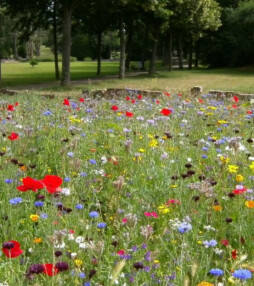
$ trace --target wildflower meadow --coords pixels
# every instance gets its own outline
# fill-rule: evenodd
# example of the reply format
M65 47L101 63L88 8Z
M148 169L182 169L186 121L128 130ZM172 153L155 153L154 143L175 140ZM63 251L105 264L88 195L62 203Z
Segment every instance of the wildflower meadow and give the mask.
M254 106L238 97L224 98L215 98L208 94L192 97L181 93L173 94L166 92L155 99L129 90L127 95L110 98L102 97L98 99L87 96L61 96L50 99L34 94L0 97L0 198L1 206L0 223L1 227L0 240L1 244L0 259L0 285L8 286L21 285L41 286L56 285L107 286L118 285L154 286L204 286L253 285L254 257L253 245L254 241Z

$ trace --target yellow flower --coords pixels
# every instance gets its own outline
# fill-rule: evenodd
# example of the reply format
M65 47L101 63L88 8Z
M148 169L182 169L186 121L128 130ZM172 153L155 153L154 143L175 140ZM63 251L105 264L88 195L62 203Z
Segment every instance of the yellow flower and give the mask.
M69 120L73 123L75 122L79 123L82 121L79 119L75 118L71 116L70 118L69 116Z
M236 175L236 180L237 182L241 182L245 179L244 178L243 176L239 174L240 175Z
M207 109L212 110L217 110L217 108L213 106L208 106Z
M206 115L209 116L213 115L215 114L211 112L207 112Z
M173 188L177 188L177 185L172 185L169 187Z
M216 211L221 211L222 209L223 208L219 205L215 205L214 207L213 205L213 209Z
M219 119L218 124L227 124L229 123L225 120L220 120Z
M168 206L164 205L162 205L158 207L158 210L160 214L165 214L170 212L170 208L169 210Z
M32 241L35 243L37 243L37 244L42 242L42 238L36 238Z
M30 214L30 219L34 222L38 221L39 217L40 216L36 214L32 214L31 216Z
M154 147L158 147L158 141L155 139L154 139L150 141L149 146L149 147L154 148Z
M75 259L74 262L77 267L80 267L83 263L83 261L78 259Z
M220 157L221 162L225 164L230 162L230 158L223 156Z
M146 150L141 148L140 147L139 152L144 153L145 151Z
M254 163L253 161L251 165L249 165L249 167L253 172L254 170Z
M154 263L158 264L160 261L158 260L154 260Z
M254 208L254 201L252 200L250 201L246 201L245 204L247 208Z
M237 173L237 172L239 168L238 166L234 165L228 165L228 172L231 173Z

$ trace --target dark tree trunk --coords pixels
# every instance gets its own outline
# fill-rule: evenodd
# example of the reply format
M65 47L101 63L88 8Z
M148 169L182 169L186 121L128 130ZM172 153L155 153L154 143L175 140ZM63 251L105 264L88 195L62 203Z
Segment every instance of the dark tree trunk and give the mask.
M190 38L189 46L189 50L188 65L188 69L191 70L192 70L193 54L193 41L191 36Z
M150 61L149 74L151 75L155 75L156 71L156 62L157 48L158 42L158 38L156 35L156 38L154 40L152 52Z
M178 48L179 64L179 69L182 70L183 68L183 57L182 42L182 33L180 32L178 36Z
M132 49L133 35L133 23L131 23L130 29L128 34L126 48L127 52L126 63L126 69L129 70L130 70L130 65L132 53Z
M119 75L119 79L124 79L125 75L125 29L123 19L123 15L121 15L120 24L120 60Z
M173 41L173 29L174 28L170 27L169 36L169 71L172 71L173 67L172 55L173 51L173 47L172 43Z
M18 56L17 41L17 33L14 32L13 37L13 44L14 58L16 60L18 60Z
M56 80L59 80L60 78L59 68L58 57L58 49L57 32L57 20L56 16L57 10L57 5L56 0L54 1L53 14L53 36L54 54L55 72L55 76Z
M100 75L101 73L101 44L102 34L100 31L97 36L97 75Z
M63 16L63 39L62 58L62 78L61 85L64 86L68 86L70 83L70 64L71 44L71 23L72 13L72 9L67 6L64 7Z
M198 68L199 62L199 45L197 40L195 47L195 68Z
M163 56L162 65L164 66L168 66L169 64L169 56L170 58L169 51L170 46L169 48L170 43L169 39L170 35L169 36L170 32L169 31L163 41Z

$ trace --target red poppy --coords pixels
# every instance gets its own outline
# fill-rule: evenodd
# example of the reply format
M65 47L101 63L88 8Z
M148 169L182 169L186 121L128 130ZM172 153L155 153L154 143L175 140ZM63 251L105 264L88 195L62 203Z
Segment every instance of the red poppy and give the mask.
M64 99L63 105L70 106L70 103L68 99Z
M228 240L224 239L221 241L222 246L223 245L226 246L230 245L229 244Z
M61 191L60 185L61 186L63 179L55 175L46 175L40 182L43 184L49 193L54 193L60 191Z
M246 114L252 114L252 111L250 110L246 112L248 113Z
M233 98L235 102L239 102L239 98L236 96L233 97Z
M181 97L182 95L182 93L179 93L178 96Z
M7 110L10 111L14 111L14 106L12 105L8 105L8 106Z
M13 140L17 140L19 138L19 134L12 132L10 136L8 136L9 139L13 141Z
M241 189L237 189L233 190L233 193L236 194L241 194L245 192L246 190L247 192L247 188L243 188Z
M201 99L198 99L199 103L203 103L202 104L205 102Z
M59 271L53 264L49 263L45 264L43 264L44 269L43 273L49 276L53 276L57 274Z
M169 96L170 96L170 93L168 92L164 92L164 95Z
M237 108L238 107L235 103L234 105L233 103L232 108Z
M18 106L20 104L17 102L15 102L15 106Z
M80 102L84 102L85 100L82 98L79 99Z
M6 257L10 258L14 258L20 256L23 252L22 248L21 250L19 242L15 241L16 240L12 240L4 243L3 244L2 251L5 255Z
M117 254L120 255L124 255L125 253L126 252L122 249L118 251Z
M169 116L172 112L171 110L167 109L163 109L159 112L165 116Z
M113 105L111 109L114 111L117 111L119 108L115 105Z
M30 177L25 177L27 178L23 178L22 183L23 181L23 185L17 187L18 190L24 192L29 191L27 190L31 190L35 192L39 189L42 189L44 187L42 183L38 180L34 179Z
M156 103L159 104L161 102L158 100L156 100Z
M139 100L142 100L142 95L139 95L137 96Z
M235 260L237 257L237 250L233 250L231 253L233 259Z
M130 97L128 96L127 95L126 100L130 100Z
M133 117L133 113L126 111L125 115L127 116L125 117Z
M131 101L134 105L136 101L135 100L131 100Z

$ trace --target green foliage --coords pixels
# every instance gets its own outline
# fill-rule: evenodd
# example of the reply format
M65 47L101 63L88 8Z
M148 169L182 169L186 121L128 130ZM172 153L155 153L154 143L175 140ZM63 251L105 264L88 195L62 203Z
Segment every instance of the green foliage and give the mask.
M34 59L34 58L29 61L29 62L32 67L35 67L33 66L38 65L38 63L37 59Z

